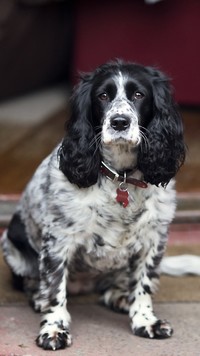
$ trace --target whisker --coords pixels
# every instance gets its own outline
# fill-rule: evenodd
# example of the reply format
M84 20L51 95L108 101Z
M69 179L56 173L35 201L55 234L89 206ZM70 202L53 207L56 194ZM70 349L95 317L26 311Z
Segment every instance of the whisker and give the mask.
M140 134L143 139L143 141L142 141L144 144L145 149L147 150L149 147L150 146L148 138L146 135L146 133L149 133L150 131L148 129L141 125L139 125ZM141 146L142 148L142 145Z
M143 139L143 141L146 151L149 147L149 142L147 137L144 132L143 133L140 129L140 134Z
M97 125L96 127L95 125L95 129L102 129L102 126L101 125Z
M100 142L101 136L101 132L100 132L98 133L97 133L91 141L89 145L89 149L90 148L95 144L98 146Z
M93 154L93 158L94 157L96 153L100 146L101 142L101 133L99 133L95 136L95 140L96 146Z
M147 132L150 132L148 129L141 125L139 125L139 129L141 129Z

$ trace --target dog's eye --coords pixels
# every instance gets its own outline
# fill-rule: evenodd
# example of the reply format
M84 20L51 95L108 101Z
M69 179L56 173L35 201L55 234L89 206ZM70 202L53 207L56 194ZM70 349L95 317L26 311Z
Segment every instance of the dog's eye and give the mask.
M144 94L142 92L136 91L133 96L133 99L135 99L139 100L143 98L144 96Z
M108 95L104 92L105 93L101 93L99 96L99 99L103 101L108 100Z

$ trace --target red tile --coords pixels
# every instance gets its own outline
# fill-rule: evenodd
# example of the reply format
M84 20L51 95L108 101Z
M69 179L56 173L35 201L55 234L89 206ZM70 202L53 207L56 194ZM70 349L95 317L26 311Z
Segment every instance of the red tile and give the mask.
M173 244L200 244L200 224L172 224L170 230L169 238L169 242L168 243L172 245Z

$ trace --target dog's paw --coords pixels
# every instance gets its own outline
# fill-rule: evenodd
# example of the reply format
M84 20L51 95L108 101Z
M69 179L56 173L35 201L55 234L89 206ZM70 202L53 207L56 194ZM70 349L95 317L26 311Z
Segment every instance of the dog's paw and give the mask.
M117 289L110 289L106 291L100 299L100 303L108 307L114 311L116 312L125 313L127 314L129 312L129 308L128 295L126 295L121 291Z
M165 320L158 320L152 325L144 326L140 327L132 328L135 335L142 337L148 338L161 339L168 338L172 336L173 332L173 330L169 322Z
M63 349L72 345L72 339L71 335L67 329L63 329L59 328L56 324L54 325L49 325L48 328L42 329L36 340L36 344L46 350L52 350Z

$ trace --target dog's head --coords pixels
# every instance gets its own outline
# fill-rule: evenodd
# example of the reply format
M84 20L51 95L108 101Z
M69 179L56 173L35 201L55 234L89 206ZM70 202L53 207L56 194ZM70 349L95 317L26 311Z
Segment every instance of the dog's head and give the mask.
M87 187L96 183L100 170L101 159L105 161L117 171L129 170L137 166L147 183L166 185L175 174L185 159L185 148L183 140L183 132L181 120L172 97L168 81L165 75L156 69L135 64L116 61L101 66L92 73L84 75L75 90L71 100L72 108L71 117L66 126L66 135L59 150L60 162L60 168L70 181L80 187Z

